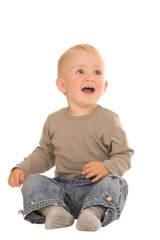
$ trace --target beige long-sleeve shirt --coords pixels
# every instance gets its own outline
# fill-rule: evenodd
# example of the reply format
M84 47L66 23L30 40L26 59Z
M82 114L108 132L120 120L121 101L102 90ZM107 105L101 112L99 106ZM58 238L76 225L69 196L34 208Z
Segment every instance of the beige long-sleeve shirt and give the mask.
M131 158L133 154L133 150L128 145L125 132L124 131L117 115L109 110L98 105L95 111L88 115L80 117L71 116L66 107L49 115L45 123L39 145L25 160L16 166L24 170L25 174L28 175L34 173L42 173L48 170L54 166L56 166L55 172L55 176L61 176L69 178L73 178L82 174L83 167L89 162L94 161L102 162L111 173L122 176L126 170L130 169L131 163Z

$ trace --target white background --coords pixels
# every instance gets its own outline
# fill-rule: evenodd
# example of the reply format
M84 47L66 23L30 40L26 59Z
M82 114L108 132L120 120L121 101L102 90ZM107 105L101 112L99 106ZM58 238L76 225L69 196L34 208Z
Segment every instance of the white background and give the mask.
M0 150L1 155L0 188L1 192L0 199L0 236L6 239L10 237L14 239L61 239L65 238L76 239L76 237L98 239L137 239L146 238L159 239L159 183L159 166L160 156L159 152L160 120L159 108L160 56L160 12L159 1L126 0L79 0L63 0L53 1L31 0L26 1L20 0L0 0L0 132ZM7 184L7 179L11 168L29 154L38 144L44 122L49 114L67 105L65 98L57 89L55 83L57 70L56 66L58 58L68 47L80 43L88 43L98 48L106 60L108 68L107 79L109 83L106 93L98 103L118 114L129 139L130 146L134 148L135 152L132 163L132 168L123 176L129 182L129 196L120 220L116 221L105 228L100 229L97 233L79 232L73 225L69 228L49 231L45 230L43 225L33 225L23 220L22 216L17 214L17 210L22 208L22 200L20 189L10 188ZM46 174L53 177L53 169Z

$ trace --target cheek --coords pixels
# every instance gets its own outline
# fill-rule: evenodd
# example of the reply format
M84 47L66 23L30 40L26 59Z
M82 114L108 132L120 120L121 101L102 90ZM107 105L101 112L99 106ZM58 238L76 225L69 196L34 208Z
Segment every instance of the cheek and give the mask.
M77 95L77 94L79 90L78 84L74 82L71 82L68 86L68 91L70 94L71 95Z
M77 78L76 80L71 81L70 84L70 89L72 89L72 91L76 91L80 89L80 80L79 82Z
M100 92L104 92L105 85L103 81L99 81L98 83L97 81L97 86Z

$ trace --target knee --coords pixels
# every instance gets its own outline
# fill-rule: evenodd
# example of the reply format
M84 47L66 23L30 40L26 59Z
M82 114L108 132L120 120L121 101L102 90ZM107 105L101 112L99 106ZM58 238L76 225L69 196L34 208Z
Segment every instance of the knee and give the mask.
M42 177L43 176L36 174L38 175L32 175L27 177L23 183L22 190L22 191L26 190L25 191L29 189L31 189L35 187L37 187L37 184L38 186L41 181Z
M126 181L122 178L118 176L112 174L112 175L107 176L100 180L100 184L102 187L103 188L107 188L109 190L115 191L119 191L121 192L124 188L128 188L128 185Z

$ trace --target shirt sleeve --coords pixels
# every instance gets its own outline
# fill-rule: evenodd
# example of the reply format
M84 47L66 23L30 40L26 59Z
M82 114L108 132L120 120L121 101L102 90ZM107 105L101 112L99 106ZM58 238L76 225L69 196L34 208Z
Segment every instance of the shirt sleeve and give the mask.
M20 168L25 172L26 176L36 173L42 173L48 170L54 166L55 165L54 148L54 147L51 141L50 131L49 124L49 120L47 119L44 125L41 138L39 144L39 146L26 158L20 163L15 166L15 168Z
M103 137L104 145L106 146L107 150L107 154L109 158L103 162L103 163L108 170L113 174L121 176L131 167L131 159L134 153L134 150L129 147L126 135L123 129L118 116L116 116L110 123Z

